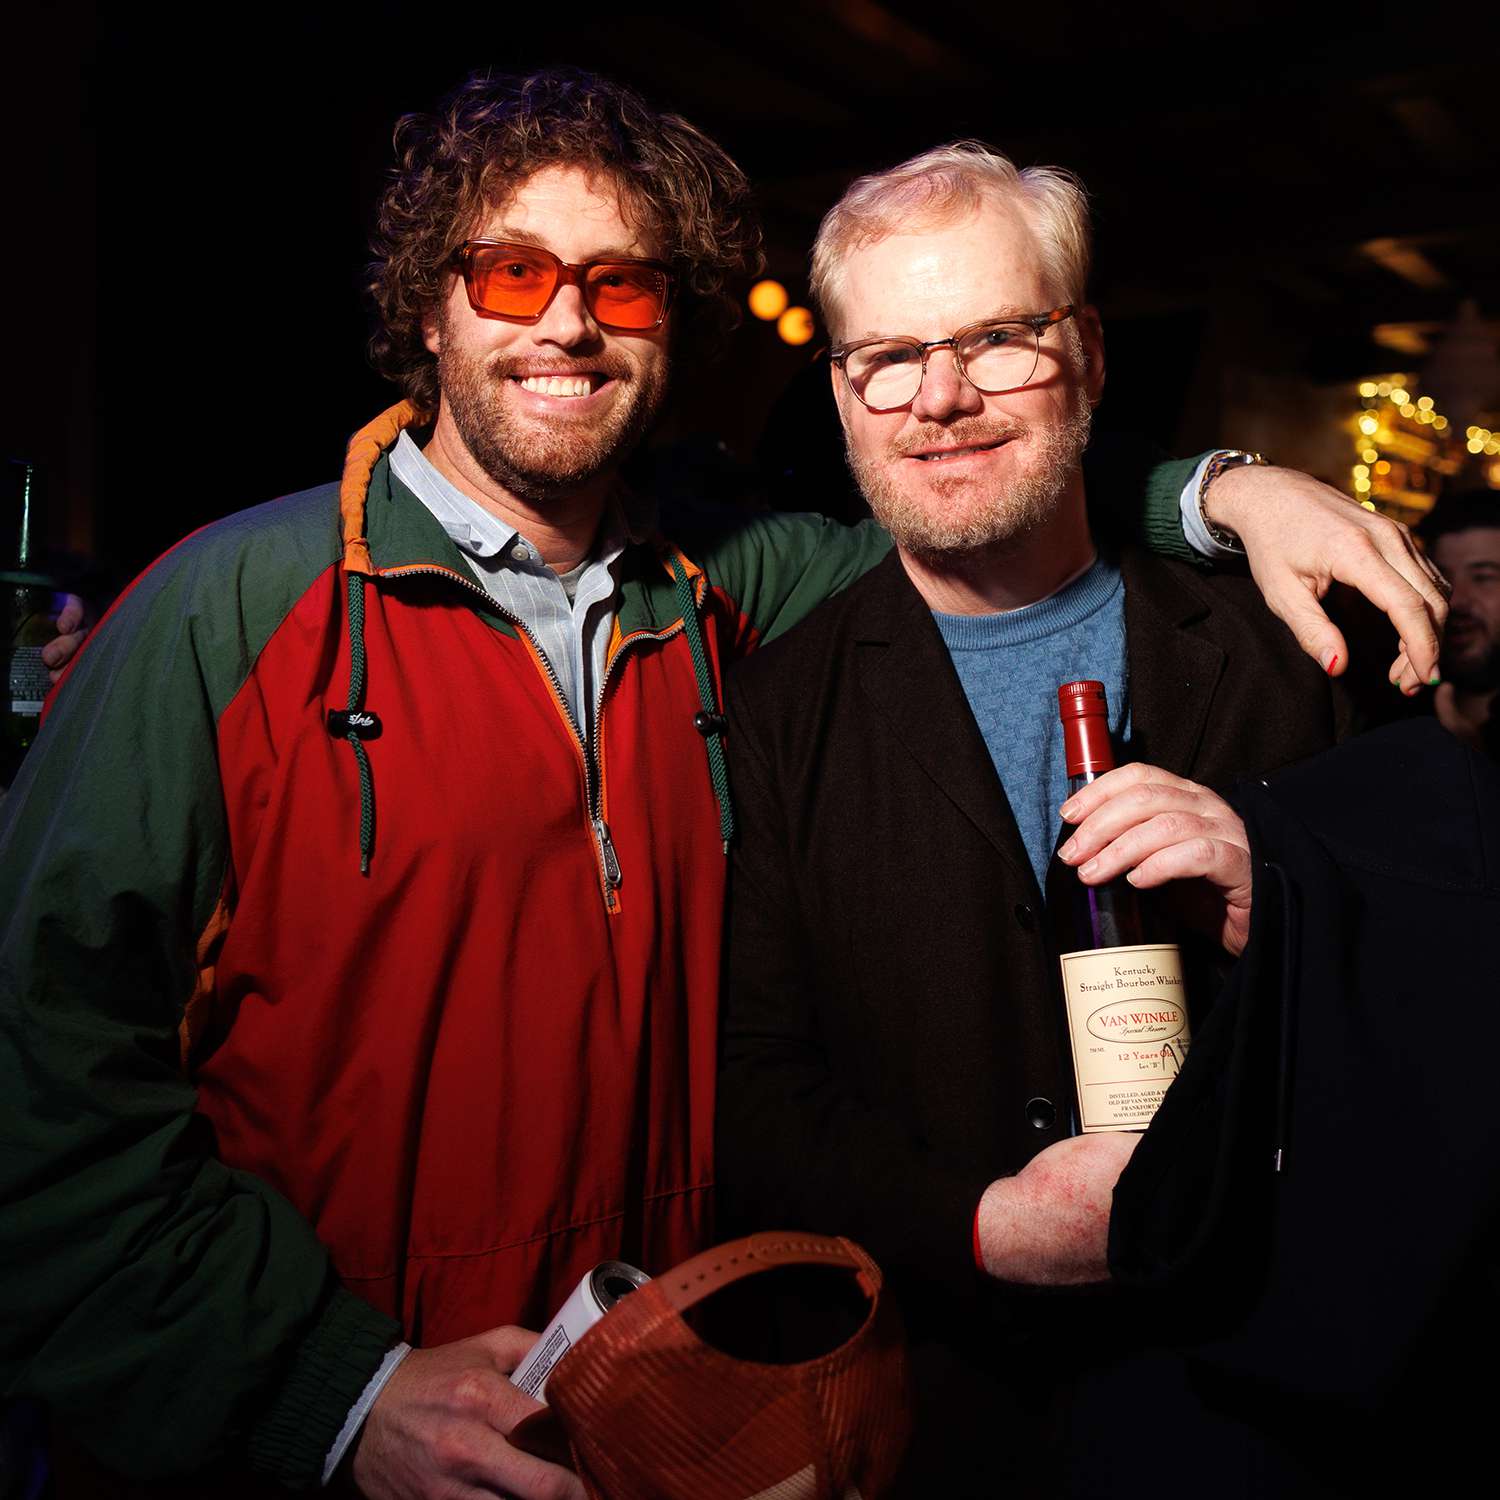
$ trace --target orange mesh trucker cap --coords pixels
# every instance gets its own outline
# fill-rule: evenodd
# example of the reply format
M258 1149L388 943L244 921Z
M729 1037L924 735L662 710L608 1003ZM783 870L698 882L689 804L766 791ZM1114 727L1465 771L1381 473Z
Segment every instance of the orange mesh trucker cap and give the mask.
M586 1333L553 1371L547 1389L549 1409L518 1424L511 1441L545 1453L548 1426L557 1422L565 1431L573 1465L593 1500L876 1500L890 1488L910 1434L909 1377L902 1329L875 1262L851 1240L805 1234L760 1233L702 1253L626 1296ZM728 1286L766 1271L807 1265L848 1271L869 1305L853 1335L827 1353L791 1365L742 1360L703 1341L685 1322L683 1312Z

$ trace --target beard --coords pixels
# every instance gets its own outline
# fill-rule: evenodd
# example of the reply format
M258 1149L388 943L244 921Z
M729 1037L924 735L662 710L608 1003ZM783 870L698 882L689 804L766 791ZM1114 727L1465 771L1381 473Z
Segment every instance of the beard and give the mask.
M545 503L586 484L617 466L641 439L663 404L667 383L666 358L638 364L606 350L595 356L558 365L557 374L592 372L618 384L616 400L592 422L566 420L551 424L537 417L518 414L505 400L506 385L523 364L518 358L477 359L444 336L438 357L439 386L456 428L469 453L491 479L512 494L531 504ZM525 364L528 373L538 373L535 357Z
M1011 418L975 416L945 424L931 423L891 444L880 458L870 458L845 445L850 468L877 521L903 550L927 563L948 562L1007 547L1044 524L1056 513L1059 500L1076 472L1090 433L1092 412L1086 392L1080 384L1068 415L1060 422L1037 428ZM943 474L940 462L930 465L932 472L901 476L909 455L937 444L964 446L1001 442L1025 443L1029 450L1024 469L1007 479L1003 493L977 493L974 481L967 476ZM914 492L908 485L913 478L920 487Z
M1460 612L1450 613L1448 623L1449 639L1445 640L1440 653L1440 672L1443 679L1462 691L1481 692L1500 687L1500 644L1491 640L1487 634L1481 634L1483 623ZM1465 632L1466 642L1460 646L1452 644L1451 635L1456 621L1471 621L1475 630Z

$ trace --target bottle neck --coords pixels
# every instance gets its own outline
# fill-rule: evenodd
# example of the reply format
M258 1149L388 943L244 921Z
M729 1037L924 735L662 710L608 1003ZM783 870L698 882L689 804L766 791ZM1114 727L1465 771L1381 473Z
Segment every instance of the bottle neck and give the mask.
M1095 780L1103 773L1091 770L1086 770L1068 776L1068 792L1070 797L1074 795Z
M18 567L23 570L29 568L31 561L31 535L33 523L32 508L34 468L28 464L25 468L22 490L18 550Z
M1070 783L1080 777L1084 778L1083 785L1115 767L1115 759L1105 715L1091 714L1063 718L1065 762Z
M10 458L0 465L0 521L4 528L3 550L0 554L0 568L27 571L33 564L33 532L36 522L36 472L33 464Z

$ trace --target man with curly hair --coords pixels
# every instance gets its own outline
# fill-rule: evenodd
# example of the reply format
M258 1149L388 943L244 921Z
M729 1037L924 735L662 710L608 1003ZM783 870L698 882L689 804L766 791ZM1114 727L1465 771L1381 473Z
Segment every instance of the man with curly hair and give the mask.
M436 113L403 119L376 237L377 362L406 396L352 439L341 481L228 518L184 541L133 585L85 649L5 808L0 834L0 1108L5 1391L46 1403L66 1454L156 1497L184 1474L187 1494L326 1482L342 1468L368 1496L577 1495L574 1477L506 1442L533 1403L506 1380L541 1325L587 1268L616 1255L660 1271L710 1237L716 1008L726 851L735 830L718 707L721 670L884 556L886 536L801 517L654 510L619 485L619 465L661 407L672 362L712 336L759 247L743 174L701 132L605 81L562 69L520 80L472 79ZM1189 463L1151 476L1170 544ZM1433 649L1410 627L1414 660Z

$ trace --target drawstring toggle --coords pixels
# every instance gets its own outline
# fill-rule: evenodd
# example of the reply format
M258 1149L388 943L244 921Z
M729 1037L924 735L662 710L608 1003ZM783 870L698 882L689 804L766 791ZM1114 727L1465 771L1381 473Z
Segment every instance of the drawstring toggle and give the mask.
M379 717L371 711L361 708L348 710L329 710L326 719L328 732L336 738L346 739L352 736L361 740L371 740L381 737L382 727Z

